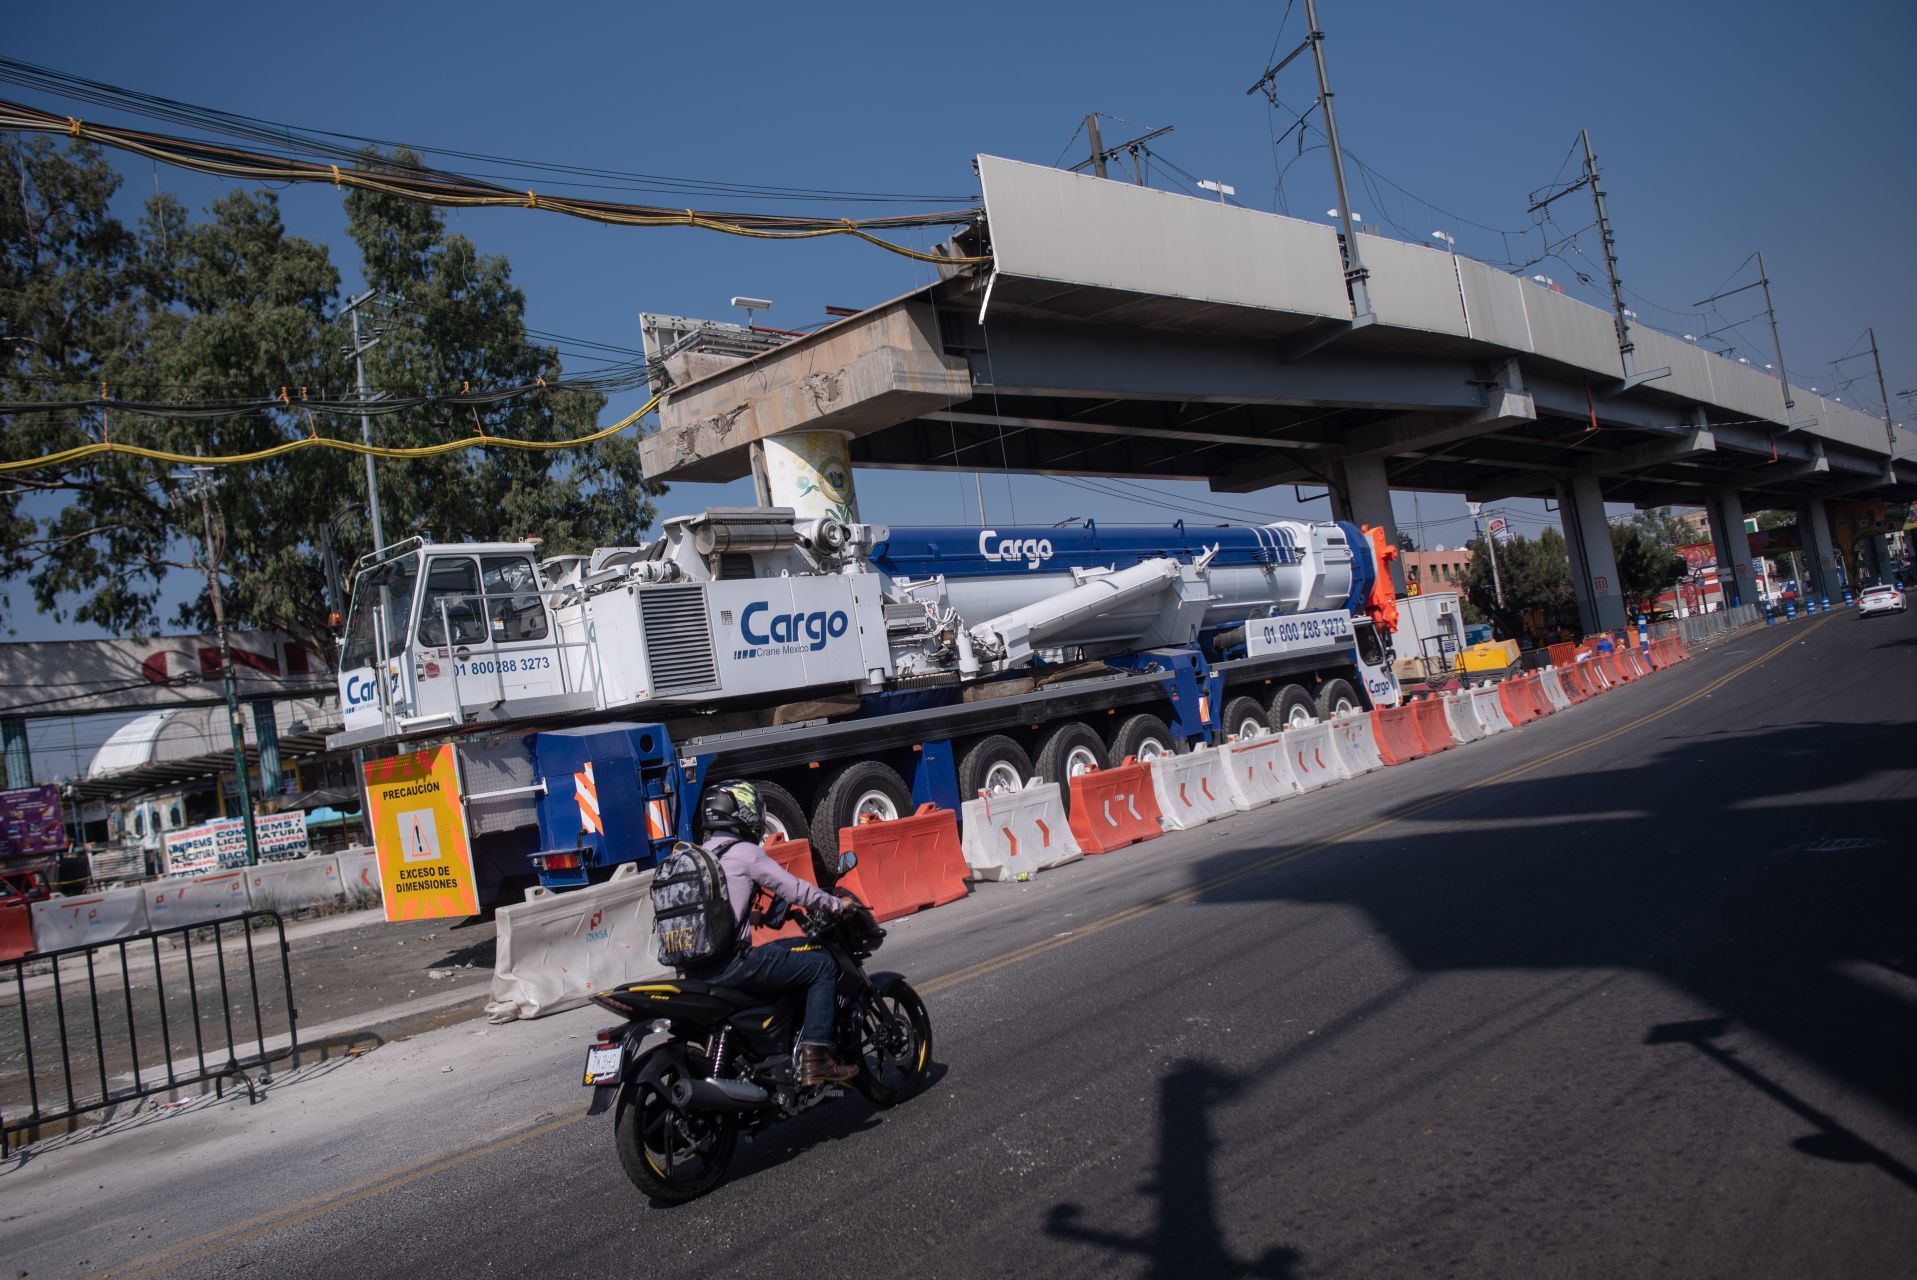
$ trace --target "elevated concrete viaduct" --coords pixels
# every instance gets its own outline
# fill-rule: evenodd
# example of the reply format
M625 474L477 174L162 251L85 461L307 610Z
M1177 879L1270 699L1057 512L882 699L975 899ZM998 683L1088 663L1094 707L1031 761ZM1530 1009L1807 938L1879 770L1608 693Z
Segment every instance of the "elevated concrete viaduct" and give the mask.
M1391 528L1391 489L1554 499L1561 507L1586 629L1621 626L1625 619L1603 511L1605 502L1703 504L1740 597L1755 595L1740 525L1744 511L1780 507L1800 512L1817 582L1829 590L1837 570L1822 503L1833 495L1917 498L1917 449L1885 423L1798 388L1789 397L1779 380L1650 329L1625 328L1639 375L1629 380L1612 314L1467 258L1361 233L1372 311L1354 315L1338 234L1323 225L983 156L984 215L946 248L987 262L942 268L942 280L763 354L694 368L667 388L659 431L641 445L651 475L723 481L752 473L754 451L795 433L829 433L853 467L1025 471L1039 474L1204 479L1215 491L1244 493L1282 484L1327 486L1337 515Z

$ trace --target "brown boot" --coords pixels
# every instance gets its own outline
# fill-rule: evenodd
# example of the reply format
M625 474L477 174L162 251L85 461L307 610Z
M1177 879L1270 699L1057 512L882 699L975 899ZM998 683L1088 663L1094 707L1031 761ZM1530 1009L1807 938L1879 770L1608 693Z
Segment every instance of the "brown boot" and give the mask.
M833 1057L829 1048L823 1045L803 1044L798 1048L798 1087L805 1088L827 1084L844 1083L857 1076L857 1068L840 1064Z

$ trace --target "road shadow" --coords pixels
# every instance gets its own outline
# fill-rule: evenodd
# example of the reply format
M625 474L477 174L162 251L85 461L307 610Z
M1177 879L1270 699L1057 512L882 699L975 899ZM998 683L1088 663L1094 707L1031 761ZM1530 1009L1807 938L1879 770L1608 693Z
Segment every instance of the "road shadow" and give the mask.
M787 1121L777 1124L741 1144L729 1181L735 1184L794 1160L815 1148L857 1136L882 1125L887 1108L881 1108L850 1089L844 1097L820 1104ZM928 1067L923 1091L898 1106L910 1108L938 1087L950 1070L946 1064L935 1062Z
M1154 1221L1130 1232L1093 1224L1084 1206L1070 1201L1052 1205L1045 1216L1044 1233L1061 1242L1091 1246L1142 1261L1149 1277L1266 1277L1289 1280L1297 1275L1303 1254L1287 1246L1273 1246L1254 1260L1241 1260L1229 1251L1219 1217L1212 1166L1219 1143L1212 1124L1212 1112L1241 1092L1245 1080L1204 1061L1184 1060L1160 1079L1158 1105L1158 1154L1151 1178L1138 1189L1156 1202Z
M1231 881L1202 893L1202 902L1315 902L1360 908L1419 974L1509 969L1643 972L1691 994L1697 1002L1909 1120L1917 1115L1917 834L1917 724L1883 721L1862 724L1816 723L1712 737L1647 736L1636 763L1576 777L1520 777L1461 794L1435 810L1418 800L1386 812L1403 820L1363 841L1342 842L1322 855ZM1827 1158L1855 1155L1917 1189L1865 1136L1845 1130L1772 1082L1726 1066L1726 1087L1751 1088L1813 1123L1818 1132L1798 1150ZM1207 860L1194 874L1200 885L1243 868L1244 850ZM1273 852L1283 852L1283 805L1267 811ZM1727 1065L1715 1038L1689 1037L1698 1050Z

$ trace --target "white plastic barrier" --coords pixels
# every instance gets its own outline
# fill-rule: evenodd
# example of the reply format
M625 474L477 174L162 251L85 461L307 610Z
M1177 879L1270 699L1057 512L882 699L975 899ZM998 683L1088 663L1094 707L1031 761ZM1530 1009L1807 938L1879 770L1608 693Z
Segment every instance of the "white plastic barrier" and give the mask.
M486 1013L492 1022L528 1019L582 1005L598 991L671 973L657 961L650 893L652 875L627 862L602 884L560 893L541 888L530 889L523 903L500 908L496 913L496 961Z
M1488 736L1513 728L1504 711L1496 685L1485 685L1473 690L1470 695L1472 708L1484 733Z
M1346 776L1331 739L1331 726L1325 722L1308 726L1286 729L1281 734L1293 774L1301 791L1311 791L1340 780Z
M339 901L345 897L338 858L331 855L314 855L294 859L265 863L246 869L248 894L256 909L292 910Z
M143 886L148 927L154 930L200 923L217 918L235 915L251 909L246 871L235 870L155 882Z
M1004 880L1069 863L1083 854L1067 822L1060 784L1030 780L1023 790L984 795L961 804L961 847L966 863L977 879Z
M31 925L35 950L43 953L66 947L97 943L139 934L148 928L144 897L141 888L134 887L75 897L54 897L31 904Z
M1485 736L1485 731L1479 720L1471 693L1458 693L1444 697L1446 723L1455 742L1461 745L1479 740Z
M1185 755L1164 755L1151 761L1149 766L1164 825L1170 830L1189 830L1236 810L1227 780L1224 752L1202 745Z
M1564 710L1573 705L1569 696L1563 687L1558 671L1553 667L1540 668L1540 678L1536 686L1556 710Z
M1345 777L1353 777L1385 767L1377 745L1373 719L1369 713L1359 713L1335 719L1329 722L1332 742Z
M383 900L383 893L376 855L372 850L350 849L336 855L342 891L350 899L356 893L370 893L377 899Z
M1241 740L1221 749L1225 756L1227 785L1235 808L1246 811L1298 794L1302 790L1292 772L1281 734L1269 735Z

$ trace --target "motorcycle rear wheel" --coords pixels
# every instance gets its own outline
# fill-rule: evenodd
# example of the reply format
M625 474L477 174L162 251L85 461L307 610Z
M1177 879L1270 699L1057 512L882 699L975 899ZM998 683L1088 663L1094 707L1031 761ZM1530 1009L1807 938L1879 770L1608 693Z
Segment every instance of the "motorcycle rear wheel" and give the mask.
M735 1151L739 1129L734 1115L709 1112L678 1113L655 1085L641 1082L622 1090L615 1119L615 1141L624 1171L636 1187L656 1201L668 1205L684 1203L706 1194L723 1180Z
M866 1005L859 1012L860 1046L859 1074L851 1082L860 1093L878 1106L893 1106L915 1096L927 1085L932 1051L932 1030L929 1015L922 999L904 979L894 976L878 981Z

